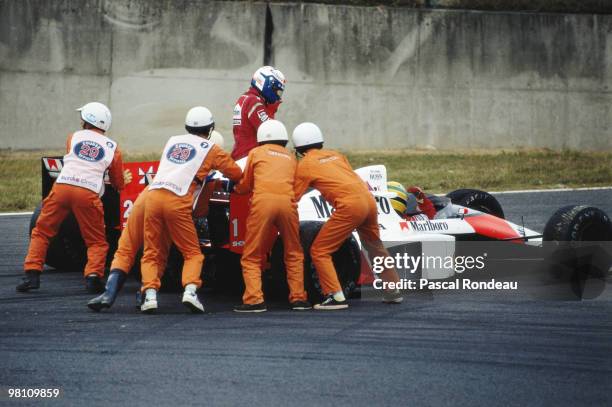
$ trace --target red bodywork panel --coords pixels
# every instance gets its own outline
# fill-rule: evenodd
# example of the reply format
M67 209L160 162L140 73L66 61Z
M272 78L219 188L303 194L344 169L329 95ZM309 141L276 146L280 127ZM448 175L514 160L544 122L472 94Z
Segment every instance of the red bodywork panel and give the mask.
M159 161L150 161L148 162L136 162L124 163L124 169L129 169L132 174L132 181L120 192L120 206L121 228L124 228L132 206L138 196L149 184L157 172ZM229 217L230 223L230 240L228 249L234 253L241 254L243 249L246 225L246 219L248 214L250 195L240 195L231 193L230 196L230 213Z
M243 250L246 231L246 221L248 214L251 194L243 195L232 193L230 196L230 211L229 215L230 227L230 239L229 250L238 254L242 254Z
M132 175L132 181L120 192L120 205L121 229L124 228L134 202L138 196L149 184L156 172L159 164L158 160L148 162L138 162L124 163L124 170L127 169L131 171Z
M524 241L515 229L514 229L503 219L494 216L492 215L484 214L482 215L465 217L464 219L475 231L479 235L493 239L511 241L519 243L523 243Z

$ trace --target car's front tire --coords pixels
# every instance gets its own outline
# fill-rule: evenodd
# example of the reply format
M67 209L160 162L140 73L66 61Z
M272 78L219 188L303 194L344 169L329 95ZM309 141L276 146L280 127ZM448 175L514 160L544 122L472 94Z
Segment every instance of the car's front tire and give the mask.
M543 233L544 246L550 253L548 258L550 275L554 281L569 282L573 294L578 298L594 298L600 294L605 287L612 264L611 242L612 238L612 222L609 216L599 208L583 205L562 207L554 213L547 223Z
M360 273L361 259L359 246L353 235L342 244L339 250L333 254L333 262L341 285L346 297L349 298L357 288L357 283ZM304 267L305 287L310 300L313 304L321 301L323 294L315 267L312 262L310 251L313 243L324 223L313 221L305 221L300 223L300 237L304 253Z
M494 196L487 192L474 189L460 189L451 192L446 195L450 199L453 204L459 205L486 213L500 218L505 219L505 214L500 204Z
M566 206L559 209L553 214L547 223L544 230L543 237L544 241L557 241L561 242L574 241L587 241L591 242L600 241L612 241L612 222L609 216L603 211L595 207L583 205L577 206Z

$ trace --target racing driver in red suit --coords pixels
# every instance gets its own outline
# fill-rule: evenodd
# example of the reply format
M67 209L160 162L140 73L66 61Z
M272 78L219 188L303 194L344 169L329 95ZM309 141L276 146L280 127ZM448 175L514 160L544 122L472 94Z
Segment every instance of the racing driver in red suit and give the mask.
M260 68L254 73L249 90L239 97L234 108L233 115L233 131L235 143L231 155L234 160L238 160L247 156L250 150L258 146L256 138L257 130L262 123L269 119L273 119L280 104L286 81L284 75L278 70L270 66L265 66Z

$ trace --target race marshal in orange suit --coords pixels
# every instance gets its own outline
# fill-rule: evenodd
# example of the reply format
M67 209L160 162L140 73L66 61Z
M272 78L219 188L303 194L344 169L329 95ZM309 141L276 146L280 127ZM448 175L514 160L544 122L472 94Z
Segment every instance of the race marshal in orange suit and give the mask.
M315 304L314 308L320 310L333 310L349 308L331 257L356 228L361 241L370 258L389 255L380 240L376 202L365 183L353 170L345 156L333 150L323 149L323 134L314 123L302 123L296 127L292 135L293 143L297 152L303 156L298 165L295 178L295 199L299 200L309 187L316 188L335 210L330 218L323 226L312 244L310 254L326 298L319 304ZM380 277L385 281L400 281L395 269L385 269ZM384 302L398 303L403 300L398 291L384 293Z

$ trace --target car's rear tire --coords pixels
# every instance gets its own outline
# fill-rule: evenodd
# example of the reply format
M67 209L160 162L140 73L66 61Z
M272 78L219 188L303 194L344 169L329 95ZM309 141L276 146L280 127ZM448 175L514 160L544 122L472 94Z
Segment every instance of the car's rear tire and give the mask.
M215 252L214 263L214 287L227 294L232 295L242 295L244 291L244 283L240 261L241 257L240 255L225 249L220 249Z
M357 288L357 283L360 273L360 250L357 242L353 236L352 236L344 242L338 251L333 254L333 262L341 285L346 297L350 298ZM308 294L309 300L313 303L319 303L323 296L323 294L315 267L313 266L310 251L312 244L324 223L312 221L305 221L300 223L300 237L304 254L304 268L305 288Z
M503 210L500 204L495 197L487 192L473 189L461 189L450 192L446 196L451 199L451 203L463 206L504 219L505 215Z
M47 252L45 263L52 268L71 271L77 271L82 272L87 260L86 254L87 250L80 233L78 225L72 213L65 220L61 226L57 235L51 239ZM42 202L35 209L30 219L29 232L30 237L40 215L42 207Z

